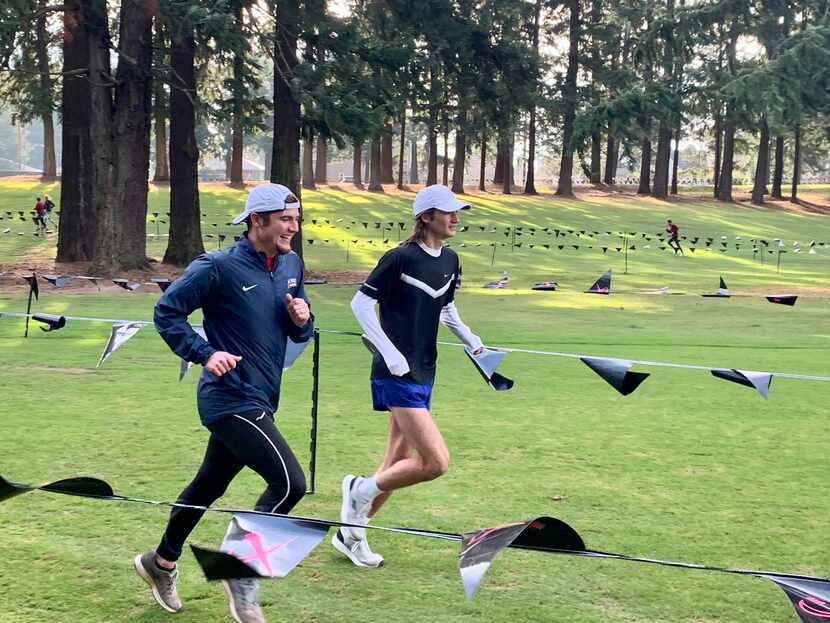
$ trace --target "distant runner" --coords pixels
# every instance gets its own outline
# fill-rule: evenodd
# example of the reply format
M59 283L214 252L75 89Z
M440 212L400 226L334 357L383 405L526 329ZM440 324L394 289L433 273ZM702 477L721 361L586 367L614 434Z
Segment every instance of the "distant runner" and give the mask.
M679 230L676 224L674 224L669 218L666 223L666 231L669 235L668 245L673 249L676 256L678 252L682 255L684 255L683 251L679 243Z

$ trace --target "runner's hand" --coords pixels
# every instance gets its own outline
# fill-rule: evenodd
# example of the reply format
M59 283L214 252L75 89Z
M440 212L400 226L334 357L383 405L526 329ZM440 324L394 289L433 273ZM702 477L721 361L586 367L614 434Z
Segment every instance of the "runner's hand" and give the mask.
M222 351L215 351L210 357L203 367L216 376L220 377L235 367L242 357L238 356Z
M397 352L388 359L384 359L385 362L391 374L395 376L401 377L410 372L410 367L405 357L399 352Z
M308 321L310 314L307 302L301 298L295 298L290 294L286 292L285 299L289 315L296 326L301 327Z

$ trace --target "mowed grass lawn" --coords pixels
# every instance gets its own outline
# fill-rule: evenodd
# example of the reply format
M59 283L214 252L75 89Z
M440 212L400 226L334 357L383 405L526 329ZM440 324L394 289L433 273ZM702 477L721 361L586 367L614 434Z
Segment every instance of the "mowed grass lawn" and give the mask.
M748 388L715 379L704 371L641 367L652 375L633 395L622 397L578 360L510 353L499 370L516 381L513 391L497 393L486 388L459 348L441 347L433 411L451 450L451 470L439 480L397 493L377 523L458 532L546 514L567 521L595 549L718 565L830 576L827 542L827 383L775 379L767 402ZM823 215L685 199L674 204L596 195L571 202L486 195L464 219L467 223L657 232L670 216L690 235L730 235L728 254L702 250L681 259L654 248L629 252L627 276L622 252L499 247L491 268L492 247L458 247L465 269L458 303L464 318L487 344L747 369L827 375L829 330L826 279L830 249L807 255L809 241L830 239ZM763 580L626 563L507 551L493 564L473 602L466 602L458 575L456 544L371 532L372 546L388 559L382 570L355 569L324 541L286 580L264 583L261 595L269 621L502 621L795 622L786 595ZM0 474L13 481L38 482L78 474L104 478L121 494L172 501L200 464L207 436L195 412L196 370L178 383L178 360L148 326L96 371L95 365L111 328L105 324L72 322L53 335L34 329L25 341L21 319L0 318L0 350L5 361L0 408ZM132 556L156 544L167 516L164 508L33 493L0 503L3 535L0 622L168 620L132 569ZM344 473L371 473L380 457L385 440L386 418L370 411L367 352L354 337L322 335L318 493L301 501L296 513L335 518L339 511L339 483ZM344 241L378 238L361 221L406 221L411 195L323 192L305 194L307 237L331 242L306 247L310 269L367 271L382 251L363 242L351 248L346 266ZM110 318L149 319L158 294L148 285L133 294L111 287L58 291L43 283L38 311ZM306 355L285 375L278 422L304 465L308 460L311 359ZM770 304L760 297L707 299L695 296L589 295L580 293L609 266L620 291L669 285L671 291L713 291L722 273L734 293L811 291L792 308ZM229 620L221 587L205 582L191 554L182 558L180 588L186 607L177 622ZM320 328L357 330L348 306L354 286L330 285L307 288ZM734 246L734 236L798 239L805 251L785 254L782 272ZM0 256L11 271L54 256L53 242L0 235ZM242 193L213 186L202 193L206 227L225 222L241 207ZM256 474L240 474L221 503L249 508L262 488ZM209 513L191 537L194 543L215 547L222 538L228 517ZM0 311L25 311L25 288L7 279L0 294ZM15 181L2 189L0 211L40 190ZM511 275L511 288L489 292L479 286L506 269ZM543 278L559 279L564 289L553 293L531 292L529 283ZM504 235L487 231L458 235L487 244ZM166 189L154 189L154 210L165 212Z

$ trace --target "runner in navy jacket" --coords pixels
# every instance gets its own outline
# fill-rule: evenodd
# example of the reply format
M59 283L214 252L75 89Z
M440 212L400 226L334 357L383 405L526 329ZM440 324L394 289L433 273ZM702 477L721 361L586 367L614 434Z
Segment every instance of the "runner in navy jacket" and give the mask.
M222 376L216 376L204 368L200 378L197 395L200 418L206 426L224 417L247 410L264 410L273 414L277 409L287 337L296 342L308 341L314 331L311 321L299 328L290 320L284 296L289 293L295 299L306 299L303 284L303 266L299 256L292 252L276 255L272 272L267 270L265 254L257 251L246 234L236 245L224 251L198 257L180 278L174 281L161 297L155 309L155 327L174 353L188 361L204 365L215 352L224 351L242 356L238 365ZM186 322L188 315L198 308L203 310L206 341Z
M247 233L230 249L198 257L164 293L155 308L155 326L169 347L184 360L204 365L196 397L201 420L211 433L202 465L193 481L178 497L179 504L209 507L219 498L244 466L254 469L268 484L254 509L267 512L288 513L304 495L307 487L301 466L273 423L278 404L287 337L298 343L309 339L314 330L303 287L303 263L290 247L291 238L298 231L300 202L285 186L264 183L249 192L245 209L233 222L248 224ZM177 612L183 607L176 591L176 565L185 541L204 513L192 508L174 508L158 548L136 556L134 562L138 574L150 585L155 599L166 611ZM264 623L265 619L256 597L257 583L249 579L223 581L229 600L231 614L238 623ZM187 322L188 316L197 308L202 308L206 341Z

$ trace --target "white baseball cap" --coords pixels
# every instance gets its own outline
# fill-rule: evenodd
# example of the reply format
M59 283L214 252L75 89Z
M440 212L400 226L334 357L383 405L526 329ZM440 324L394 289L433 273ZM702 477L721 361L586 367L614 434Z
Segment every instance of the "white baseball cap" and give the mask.
M449 188L443 185L436 184L424 188L416 194L413 204L413 215L416 219L421 213L434 208L446 212L454 212L471 207L469 203L460 200L456 198Z
M250 191L247 197L244 211L232 220L232 224L239 224L246 220L251 214L284 210L288 208L300 208L300 201L291 190L281 184L265 183L257 186Z

